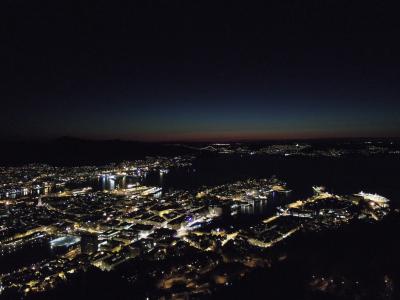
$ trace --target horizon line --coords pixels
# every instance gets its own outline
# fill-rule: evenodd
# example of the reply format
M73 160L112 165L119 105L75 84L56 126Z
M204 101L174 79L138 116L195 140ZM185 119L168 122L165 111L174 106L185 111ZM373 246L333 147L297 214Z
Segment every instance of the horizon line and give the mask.
M373 140L382 139L386 140L391 139L400 139L400 136L348 136L326 137L288 137L276 138L278 137L270 138L236 138L228 139L224 138L218 139L219 138L205 139L145 139L107 138L97 138L73 136L61 136L57 137L38 137L34 138L22 137L9 137L0 139L0 143L9 142L53 142L61 140L73 140L91 142L125 142L148 143L164 143L168 144L183 143L216 143L220 142L227 143L254 142L294 141L307 141L330 140L365 140L369 139Z

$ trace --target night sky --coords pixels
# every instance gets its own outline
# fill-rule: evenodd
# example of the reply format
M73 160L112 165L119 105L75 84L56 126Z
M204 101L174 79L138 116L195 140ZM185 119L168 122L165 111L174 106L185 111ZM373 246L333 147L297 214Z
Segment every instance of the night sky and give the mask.
M387 1L248 1L126 1L44 1L2 0L0 6L1 41L0 60L1 138L6 139L45 139L66 136L95 139L117 139L155 141L202 140L233 140L350 137L387 137L400 136L400 20L398 10Z

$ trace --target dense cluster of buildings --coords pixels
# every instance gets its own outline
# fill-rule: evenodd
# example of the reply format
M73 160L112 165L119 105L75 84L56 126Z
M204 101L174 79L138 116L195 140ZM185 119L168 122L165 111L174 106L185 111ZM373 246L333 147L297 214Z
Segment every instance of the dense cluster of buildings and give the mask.
M146 273L139 268L127 268L122 275L127 284L133 285L144 278L152 285L150 289L155 296L174 296L181 297L210 294L219 286L228 286L239 280L254 268L268 266L281 256L273 256L268 250L299 232L315 231L341 226L356 219L379 220L389 212L389 201L384 197L361 192L355 195L341 196L331 194L319 187L314 188L315 194L306 200L293 200L285 183L276 178L264 179L251 179L213 187L206 187L195 192L183 190L162 191L160 187L144 186L139 179L135 184L115 184L112 189L97 189L83 185L93 179L99 180L129 176L140 178L145 172L156 171L165 174L169 169L190 166L191 158L178 157L174 158L151 158L147 160L102 167L57 168L48 166L36 165L20 168L3 168L0 208L0 258L11 260L13 253L38 245L49 252L47 256L27 265L15 267L0 273L0 293L6 293L12 290L22 295L45 291L92 268L96 268L106 272L120 271L128 264L143 263ZM255 216L255 207L262 207L271 205L269 214ZM37 185L50 187L47 192L35 193L32 189ZM236 220L251 215L252 222ZM23 187L29 191L25 194L18 194Z

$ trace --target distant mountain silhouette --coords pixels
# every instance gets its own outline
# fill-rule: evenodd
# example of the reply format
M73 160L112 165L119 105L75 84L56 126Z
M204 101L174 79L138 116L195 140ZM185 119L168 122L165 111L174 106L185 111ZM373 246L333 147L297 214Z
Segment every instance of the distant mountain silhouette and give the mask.
M52 140L34 141L14 141L0 142L2 153L0 157L0 165L17 165L36 162L41 163L48 163L58 165L106 164L104 163L115 162L145 158L147 156L168 156L181 155L193 153L194 150L178 145L159 143L151 143L135 141L111 140L90 140L67 136L63 136Z

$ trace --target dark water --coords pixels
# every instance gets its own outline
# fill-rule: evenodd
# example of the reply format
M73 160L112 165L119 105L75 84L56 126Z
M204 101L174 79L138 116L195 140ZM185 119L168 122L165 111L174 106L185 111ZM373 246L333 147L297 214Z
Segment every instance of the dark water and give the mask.
M356 193L362 191L381 194L396 203L399 197L398 182L400 166L400 159L395 158L373 157L374 158L362 157L334 159L308 158L274 158L263 156L217 156L215 157L202 157L195 160L192 169L173 169L167 174L160 177L158 173L149 175L143 182L147 184L163 186L164 190L175 189L182 189L195 190L205 186L213 186L250 178L268 178L274 175L278 178L288 183L288 188L292 190L292 197L303 198L312 194L312 186L317 185L325 186L329 192L340 194Z
M141 178L136 177L132 176L100 176L96 181L92 182L92 186L97 190L112 190L122 188L126 188L141 182L144 180Z
M329 158L306 158L255 156L209 156L197 158L191 168L172 168L169 173L161 175L157 172L151 172L142 178L138 178L126 176L121 177L101 177L91 184L96 190L108 190L118 188L125 188L139 182L146 185L162 187L164 192L171 190L182 189L195 193L206 186L214 186L251 178L268 178L274 176L286 182L291 192L287 197L258 202L248 206L242 205L238 211L241 218L230 219L229 222L245 222L249 220L243 217L249 214L254 222L261 218L275 213L275 208L288 202L309 197L313 193L312 186L325 186L329 192L340 194L348 194L357 193L361 191L373 193L377 193L390 199L393 207L400 206L397 173L400 168L400 160L393 157L360 157L335 159Z
M143 184L162 186L164 191L179 189L183 189L195 192L205 186L214 186L251 178L268 178L274 176L286 182L291 192L288 196L273 198L247 206L241 206L238 215L234 217L225 217L219 221L221 226L255 223L261 219L276 213L276 207L298 199L303 199L313 194L312 186L325 186L329 192L340 194L348 194L357 193L361 191L380 194L390 199L393 208L400 206L397 173L400 168L400 160L392 157L360 157L335 159L329 158L306 158L254 156L240 156L230 155L228 156L214 156L200 157L194 161L192 168L173 169L167 174L161 176L156 172L151 173L143 180Z
M277 250L287 253L289 258L284 262L277 264L271 269L261 270L233 287L216 295L216 299L242 297L249 296L256 299L264 298L265 292L273 299L383 299L377 296L381 291L379 285L387 273L394 280L397 291L394 297L385 299L397 299L400 283L398 251L400 251L400 245L396 236L399 223L398 219L389 219L379 224L364 224L335 232L300 237L289 244L282 245L283 249ZM323 185L331 192L342 194L356 193L362 190L366 192L377 193L389 198L393 207L399 206L399 190L398 173L400 169L400 160L394 157L359 157L335 159L327 158L277 158L262 156L231 156L210 156L197 158L191 168L173 169L167 174L161 175L156 172L150 173L143 179L123 177L107 180L100 179L93 184L99 189L110 189L127 186L138 181L148 185L163 187L164 191L172 189L186 189L194 192L204 186L213 186L250 178L268 178L274 175L288 184L288 188L292 190L291 199L302 198L312 195L312 185ZM361 281L360 292L372 296L357 298L358 290L349 289L348 294L334 294L329 298L310 295L307 291L306 287L312 274L321 274L345 276L347 281ZM221 224L231 222L244 223L272 213L277 205L286 201L285 199L270 199L264 203L256 203L253 208L241 208L242 215L236 218L222 218ZM45 247L34 252L20 252L15 254L14 261L18 258L25 259L25 264L48 255L48 249ZM2 271L10 268L9 259L1 259L0 264ZM111 292L123 297L129 295L114 287ZM91 295L95 289L89 291L86 283L82 285L85 295ZM66 291L60 289L62 295ZM116 277L116 283L121 281Z
M268 178L274 175L288 184L288 188L292 190L289 199L303 198L312 194L312 185L322 185L327 187L328 191L340 194L356 193L362 190L366 192L377 193L390 199L392 206L399 207L399 190L398 173L400 169L400 160L395 158L375 157L371 158L363 157L334 159L306 158L273 158L265 156L230 156L210 156L197 158L191 168L171 169L168 174L161 175L157 172L152 172L143 178L128 177L100 178L91 183L96 189L106 189L123 188L138 182L149 185L162 186L164 191L175 189L186 189L194 192L204 186L213 186L250 178ZM0 257L0 272L7 272L13 268L30 264L50 256L50 251L47 243L40 243L24 247L11 254ZM224 222L247 223L249 219L255 222L261 217L274 213L276 206L284 204L288 199L271 199L262 203L255 203L253 207L240 207L241 216L231 219L224 218Z
M131 176L101 177L89 183L95 190L110 190L118 188L125 188L138 182L146 185L163 187L164 192L177 189L182 189L194 192L206 186L214 186L251 178L268 178L274 176L286 182L292 191L291 195L295 198L303 198L312 194L312 186L324 186L332 193L342 194L357 193L361 191L380 194L396 202L399 197L398 184L398 178L400 167L400 159L393 157L357 157L336 159L332 158L309 158L254 156L228 155L230 156L206 156L195 159L191 168L172 168L169 173L161 175L157 172L149 172L145 177L139 178Z

